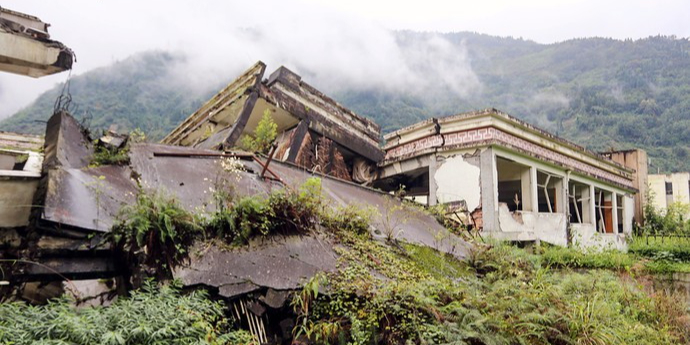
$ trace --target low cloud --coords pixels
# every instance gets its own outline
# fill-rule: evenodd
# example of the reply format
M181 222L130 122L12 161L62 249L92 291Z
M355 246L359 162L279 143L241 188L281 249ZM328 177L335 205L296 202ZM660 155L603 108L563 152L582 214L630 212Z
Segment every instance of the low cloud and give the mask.
M268 64L268 73L283 65L302 75L307 82L327 92L335 92L348 89L382 89L387 91L420 94L425 90L440 87L462 98L481 87L481 83L473 71L464 44L454 44L437 35L425 34L421 40L404 40L397 34L370 20L337 12L324 6L298 1L269 1L257 3L243 3L216 1L194 4L185 2L171 5L166 1L140 2L136 1L102 2L83 1L81 11L89 16L78 16L55 5L51 13L43 13L39 5L29 1L25 8L15 8L38 16L50 23L53 36L74 49L79 59L75 72L79 73L123 59L139 51L157 49L185 55L184 62L176 64L169 81L201 94L231 80L259 59ZM24 80L17 82L19 77L0 75L0 117L9 115L59 80L67 79L64 74L44 81Z

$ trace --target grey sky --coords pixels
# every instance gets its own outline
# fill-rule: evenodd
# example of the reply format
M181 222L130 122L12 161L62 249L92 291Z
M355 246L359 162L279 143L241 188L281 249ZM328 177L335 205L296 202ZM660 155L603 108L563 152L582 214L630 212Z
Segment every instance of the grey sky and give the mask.
M202 88L212 82L230 81L236 73L260 59L268 63L271 70L283 64L298 71L320 76L316 85L332 88L342 84L361 84L368 86L398 85L402 88L424 85L426 77L410 74L410 65L433 62L432 78L442 79L460 95L482 87L473 73L463 46L452 46L443 40L432 38L422 46L412 50L401 50L389 34L388 29L409 29L421 31L473 31L495 35L521 37L543 43L549 43L580 37L640 38L658 34L690 37L690 2L678 0L642 1L558 0L410 1L339 0L335 1L191 1L75 0L71 1L19 0L1 0L0 6L35 15L51 24L50 34L73 49L78 57L73 74L78 74L125 58L139 51L158 49L184 52L190 57L188 65L179 67L179 76L184 83ZM4 74L0 75L0 119L29 104L39 94L67 77L66 73L39 79Z

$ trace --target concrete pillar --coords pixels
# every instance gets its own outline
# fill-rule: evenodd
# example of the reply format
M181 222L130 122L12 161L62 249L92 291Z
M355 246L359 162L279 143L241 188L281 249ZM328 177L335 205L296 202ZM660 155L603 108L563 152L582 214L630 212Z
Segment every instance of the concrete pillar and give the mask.
M567 192L567 186L566 179L559 179L555 186L556 208L553 213L558 213L567 214L568 205Z
M611 198L612 198L611 202L612 212L612 218L613 230L612 228L613 233L618 233L618 227L619 221L623 221L618 219L617 197L616 193L611 193Z
M432 154L429 158L429 163L428 170L429 178L428 185L429 191L428 198L427 202L429 206L433 206L437 204L438 200L437 199L437 190L438 186L437 186L435 177L438 166L436 154Z
M596 203L594 186L590 185L589 184L588 189L590 197L590 201L588 207L587 207L589 211L589 219L590 223L596 225L596 209L595 205ZM583 205L583 209L585 208Z
M529 211L538 212L538 194L537 173L537 169L534 167L529 167L523 174L522 178L523 202L523 211Z
M480 170L481 192L481 197L483 216L483 221L484 231L500 231L498 224L498 183L497 176L496 157L492 148L490 147L480 153Z
M634 217L635 210L635 201L631 196L623 195L623 218L624 216L623 223L623 229L624 233L628 234L632 234L632 224L631 219L635 218Z

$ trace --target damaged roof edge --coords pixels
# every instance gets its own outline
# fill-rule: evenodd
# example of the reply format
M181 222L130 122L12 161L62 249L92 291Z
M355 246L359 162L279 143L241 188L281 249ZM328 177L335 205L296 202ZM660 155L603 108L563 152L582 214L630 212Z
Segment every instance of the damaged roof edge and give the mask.
M384 136L384 141L391 141L396 138L400 139L407 134L420 129L432 123L437 123L442 124L460 120L489 116L496 119L513 126L517 125L519 128L540 136L569 148L577 152L578 151L594 159L621 170L629 174L633 174L634 170L610 159L604 155L593 151L576 144L566 139L559 137L515 117L494 108L489 108L484 110L462 113L443 117L431 118L397 130ZM385 144L384 149L389 150L406 143Z
M289 87L299 93L301 88L306 89L309 93L313 94L326 103L334 107L338 110L344 113L362 123L367 128L371 127L374 132L380 133L380 126L372 120L362 116L345 107L338 102L323 93L307 83L302 81L300 76L287 68L282 66L271 74L266 84L268 87L272 87L277 81ZM378 140L378 135L372 138Z

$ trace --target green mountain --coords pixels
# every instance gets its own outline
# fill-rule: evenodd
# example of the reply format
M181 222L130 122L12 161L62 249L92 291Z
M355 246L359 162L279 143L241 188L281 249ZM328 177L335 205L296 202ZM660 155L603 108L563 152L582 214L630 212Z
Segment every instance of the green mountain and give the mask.
M547 45L521 39L496 37L472 33L449 33L442 36L453 44L465 46L471 66L481 85L475 92L459 95L443 84L421 92L395 92L353 87L333 93L334 98L353 110L378 122L385 132L434 116L446 115L490 107L499 109L594 150L625 149L639 147L647 150L651 158L651 172L689 171L690 115L690 40L659 36L638 40L619 40L600 38L575 39ZM75 114L90 119L90 128L102 128L115 123L126 129L141 128L154 138L160 138L171 129L222 85L210 86L207 94L193 93L166 81L172 65L184 62L184 57L161 52L149 52L136 55L124 61L73 78L69 89L79 107ZM46 120L61 89L57 87L42 95L30 106L0 123L0 130L40 133L45 125L35 120ZM407 46L412 49L432 34L404 31L395 33L403 52ZM426 66L416 66L422 71Z
M70 112L88 128L95 130L105 129L115 124L121 132L141 128L150 138L157 139L161 138L201 105L210 94L200 95L189 90L179 83L170 82L175 65L185 63L185 56L156 51L137 54L109 66L96 69L74 77L70 81L68 90L61 84L42 94L30 105L0 123L0 130L36 134L43 134L45 130L45 123L53 112L57 98L63 93L71 95Z

